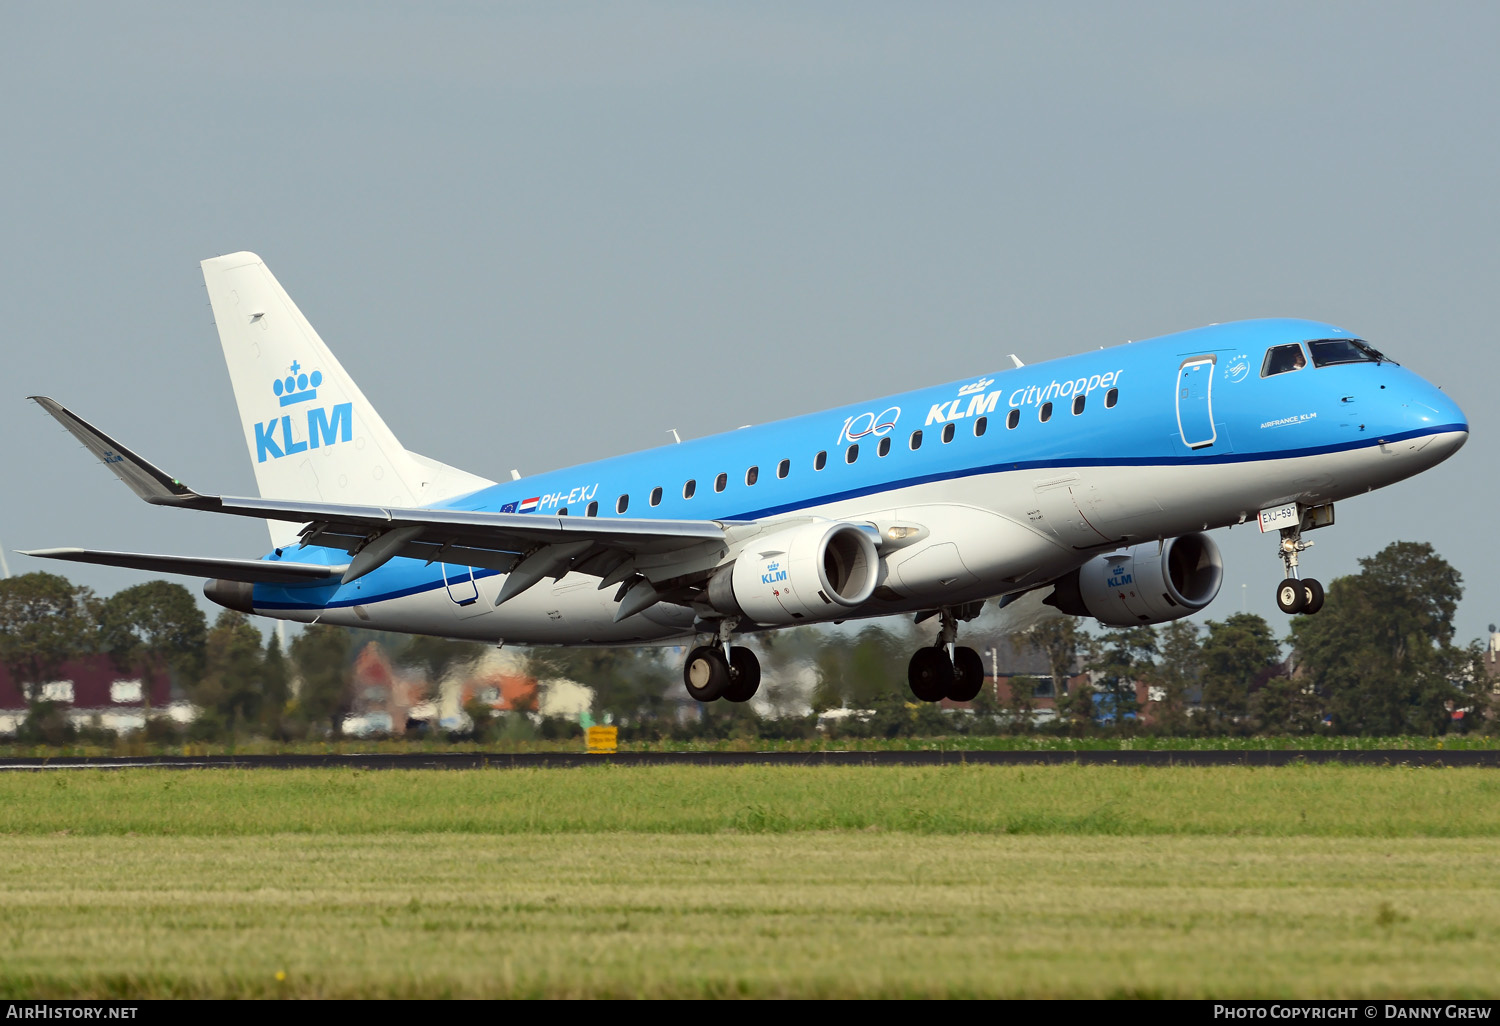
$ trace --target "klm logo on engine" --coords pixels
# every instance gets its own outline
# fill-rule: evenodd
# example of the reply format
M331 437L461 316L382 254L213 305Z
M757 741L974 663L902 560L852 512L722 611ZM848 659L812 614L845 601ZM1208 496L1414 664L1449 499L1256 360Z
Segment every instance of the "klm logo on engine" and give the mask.
M310 406L254 425L257 463L352 440L352 402L345 402L327 406ZM272 390L282 409L316 402L318 389L324 380L321 371L304 373L300 364L294 360L287 376L273 381Z
M1124 565L1109 566L1108 571L1110 575L1106 583L1108 587L1115 588L1124 587L1133 583L1133 574L1126 572Z
M766 563L766 572L761 575L761 584L770 584L787 581L788 577L787 571L781 568L779 562Z

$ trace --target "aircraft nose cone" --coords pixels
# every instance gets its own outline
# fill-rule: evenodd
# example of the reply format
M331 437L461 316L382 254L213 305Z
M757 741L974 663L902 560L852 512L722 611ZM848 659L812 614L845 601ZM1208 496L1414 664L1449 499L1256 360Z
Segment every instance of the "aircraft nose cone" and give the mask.
M1468 433L1469 427L1467 418L1459 406L1444 393L1435 388L1422 390L1405 404L1406 428L1413 430L1420 430Z
M1412 454L1418 454L1423 465L1430 467L1445 460L1458 451L1467 441L1469 430L1468 420L1458 404L1434 386L1426 386L1404 404L1404 426L1408 435L1408 445Z

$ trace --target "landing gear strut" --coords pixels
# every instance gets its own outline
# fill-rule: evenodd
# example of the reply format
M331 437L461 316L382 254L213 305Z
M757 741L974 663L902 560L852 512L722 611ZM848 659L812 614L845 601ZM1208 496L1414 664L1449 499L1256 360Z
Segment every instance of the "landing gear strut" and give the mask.
M973 701L983 687L985 675L982 658L971 648L954 646L959 616L950 607L940 610L941 626L934 644L920 649L913 655L908 668L908 682L914 697L923 702L938 702L945 698L958 702Z
M1324 603L1325 594L1321 583L1315 579L1300 579L1298 573L1299 553L1311 546L1314 542L1301 540L1302 527L1299 523L1296 527L1281 528L1279 553L1284 565L1286 577L1277 588L1277 606L1283 612L1289 614L1303 613L1310 615L1319 611Z
M684 665L684 683L690 697L700 702L710 702L722 698L735 703L748 702L757 693L761 678L761 668L757 657L751 649L743 646L731 646L728 639L737 623L727 620L721 622L718 638L712 643L694 648L689 654Z

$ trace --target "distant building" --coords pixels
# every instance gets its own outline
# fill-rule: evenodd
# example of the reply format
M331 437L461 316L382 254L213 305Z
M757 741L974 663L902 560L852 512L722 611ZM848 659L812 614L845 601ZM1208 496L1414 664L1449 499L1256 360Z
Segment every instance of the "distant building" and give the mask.
M496 711L535 710L538 698L537 682L502 660L487 658L466 672L438 684L437 692L422 675L396 665L381 643L370 641L356 657L352 672L353 702L341 728L344 735L404 735L408 722L434 723L444 729L463 729L469 724L462 707L477 699Z
M186 724L195 717L195 709L186 701L174 701L168 676L163 670L134 675L120 672L108 655L101 654L64 662L55 678L41 683L39 699L68 706L68 719L77 728L100 728L122 733L144 729L148 705L153 712ZM28 713L27 703L17 683L4 667L0 667L0 736L14 736Z

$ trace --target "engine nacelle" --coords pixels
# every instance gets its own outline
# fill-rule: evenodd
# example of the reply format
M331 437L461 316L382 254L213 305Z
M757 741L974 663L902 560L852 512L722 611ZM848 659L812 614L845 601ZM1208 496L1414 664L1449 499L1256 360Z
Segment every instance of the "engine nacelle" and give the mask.
M1207 535L1195 533L1157 543L1143 543L1119 552L1097 557L1058 581L1052 595L1044 601L1071 615L1095 617L1104 626L1121 627L1163 623L1188 616L1205 607L1217 595L1223 579L1223 563L1217 546Z
M849 523L825 522L797 525L753 540L739 555L733 566L719 572L709 583L709 602L721 612L745 616L759 625L784 625L838 618L870 599L876 585L879 567L875 543L867 532Z

